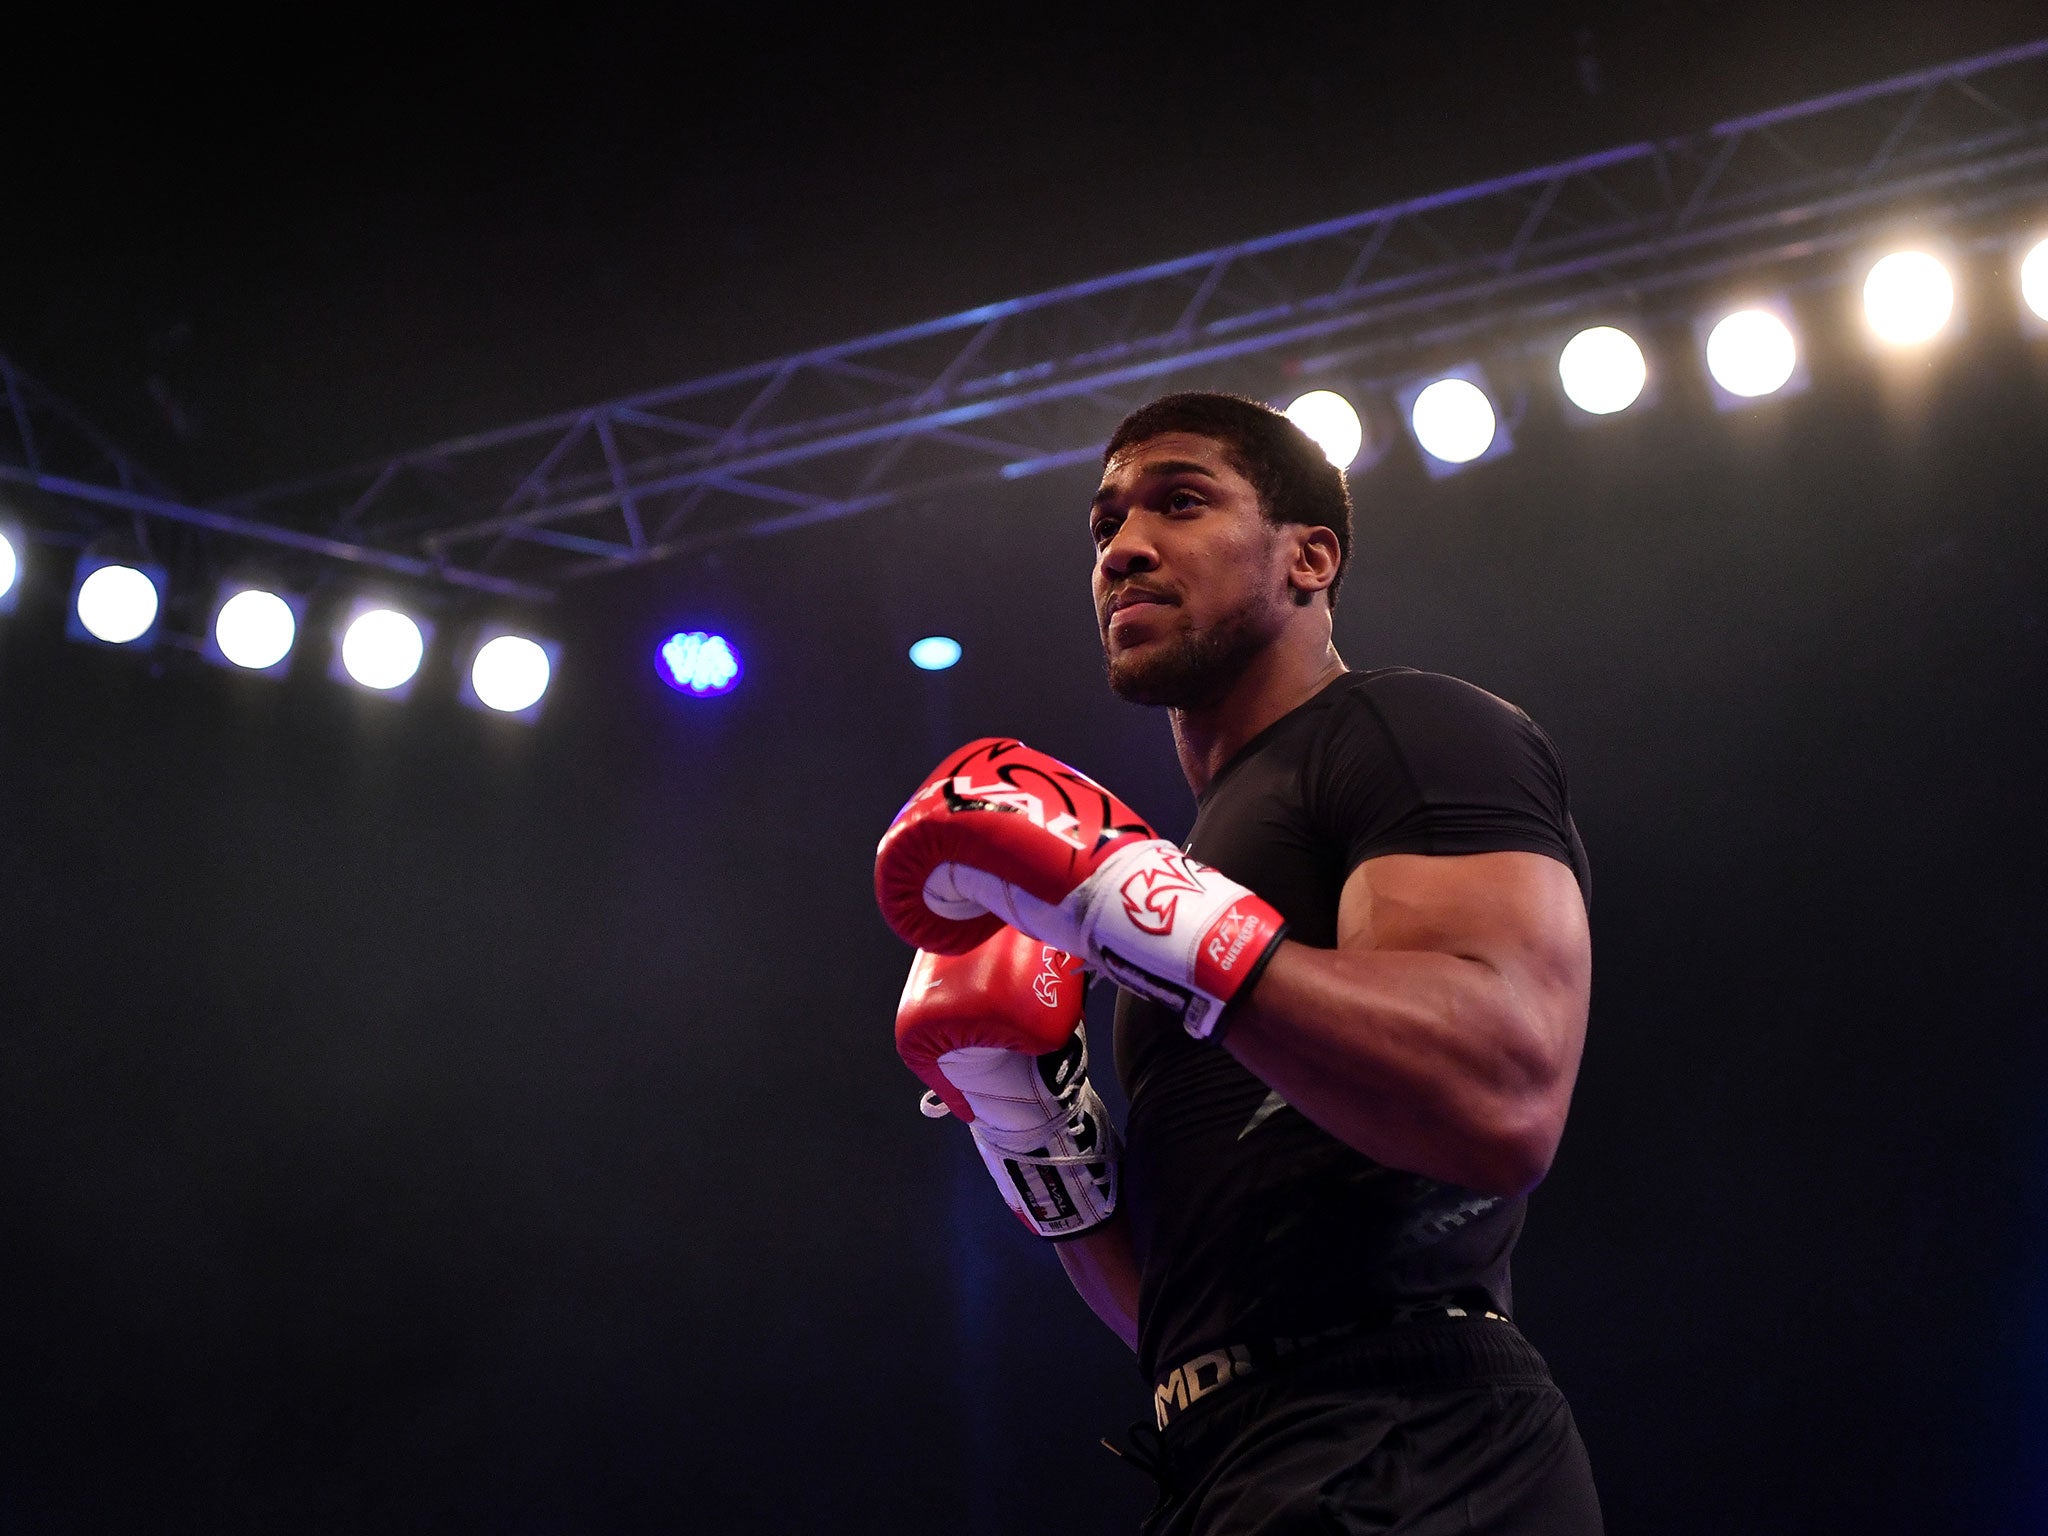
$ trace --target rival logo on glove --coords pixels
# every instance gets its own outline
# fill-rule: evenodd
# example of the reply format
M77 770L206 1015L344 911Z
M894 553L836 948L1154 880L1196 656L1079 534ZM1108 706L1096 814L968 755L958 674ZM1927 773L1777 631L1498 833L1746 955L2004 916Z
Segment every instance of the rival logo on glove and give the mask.
M1063 952L1050 945L1045 945L1042 952L1041 962L1044 968L1034 979L1032 984L1033 992L1041 1003L1050 1010L1059 1007L1059 987L1063 979L1060 969L1060 962L1068 958Z
M1138 931L1155 936L1166 936L1174 927L1180 894L1200 895L1205 890L1192 870L1203 866L1191 866L1186 857L1176 854L1165 854L1159 863L1142 868L1126 879L1120 889L1126 916Z

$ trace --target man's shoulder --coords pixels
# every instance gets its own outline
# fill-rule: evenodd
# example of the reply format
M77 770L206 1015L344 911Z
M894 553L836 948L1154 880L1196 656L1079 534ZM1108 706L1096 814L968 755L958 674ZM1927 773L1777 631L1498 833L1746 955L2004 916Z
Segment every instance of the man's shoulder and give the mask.
M1391 730L1396 720L1411 718L1487 719L1505 717L1526 722L1530 717L1517 705L1469 681L1446 674L1402 666L1391 666L1347 673L1335 691L1350 708L1373 711Z

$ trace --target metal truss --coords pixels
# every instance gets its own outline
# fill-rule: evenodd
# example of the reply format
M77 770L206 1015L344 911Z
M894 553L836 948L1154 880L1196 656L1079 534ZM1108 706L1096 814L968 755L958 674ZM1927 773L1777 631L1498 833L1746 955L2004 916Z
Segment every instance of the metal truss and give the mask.
M128 533L136 554L159 558L207 554L214 537L370 568L414 580L443 581L510 597L547 600L553 589L487 572L448 567L423 556L187 503L71 405L8 359L0 355L0 483L43 493L36 498L38 531L54 541L85 545L116 530Z
M174 500L167 488L80 413L6 358L0 355L0 480L29 485L67 500L117 508L126 500Z
M1910 216L1952 230L2048 206L2048 38L1727 122L1681 138L1631 145L798 354L233 498L208 513L415 563L453 583L553 588L577 578L1090 460L1118 417L1139 400L1181 381L1252 389L1339 369L1352 384L1422 367L1429 349L1539 317L1844 249Z

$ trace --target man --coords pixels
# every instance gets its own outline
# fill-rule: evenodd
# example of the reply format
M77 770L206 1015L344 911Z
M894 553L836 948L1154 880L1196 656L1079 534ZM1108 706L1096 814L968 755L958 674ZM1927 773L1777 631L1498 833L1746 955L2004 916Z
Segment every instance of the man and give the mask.
M1508 1255L1560 1138L1581 1051L1590 983L1586 869L1555 748L1522 712L1467 683L1398 667L1351 673L1332 646L1331 613L1350 553L1350 502L1342 475L1278 412L1231 396L1184 393L1142 407L1111 438L1091 511L1095 598L1111 686L1123 699L1168 708L1180 762L1200 809L1183 855L1093 781L1014 742L977 743L932 776L883 839L876 879L890 921L925 950L898 1021L906 1058L970 1121L998 1182L1028 1224L1054 1238L1071 1281L1154 1382L1161 1498L1147 1536L1346 1531L1584 1533L1601 1529L1590 1470L1567 1405L1513 1322ZM1064 950L1119 980L1115 1061L1131 1106L1120 1160L1074 1044L1055 1051L1074 1019L1023 1019L1024 972L1065 961Z

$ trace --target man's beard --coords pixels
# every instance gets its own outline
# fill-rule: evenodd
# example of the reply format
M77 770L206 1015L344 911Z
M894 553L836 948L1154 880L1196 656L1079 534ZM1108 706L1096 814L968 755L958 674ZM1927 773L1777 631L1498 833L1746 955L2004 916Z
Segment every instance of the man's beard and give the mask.
M1109 687L1122 700L1141 705L1188 709L1202 707L1223 695L1270 640L1258 623L1254 605L1248 604L1201 631L1174 633L1134 652L1105 654Z

